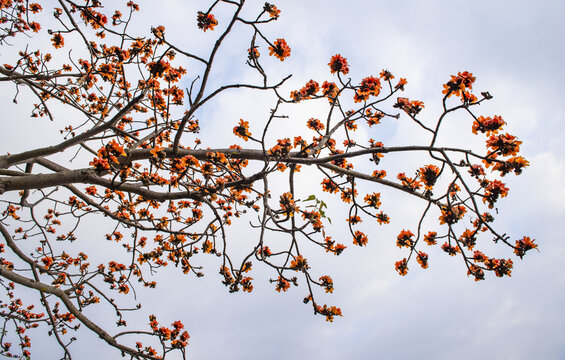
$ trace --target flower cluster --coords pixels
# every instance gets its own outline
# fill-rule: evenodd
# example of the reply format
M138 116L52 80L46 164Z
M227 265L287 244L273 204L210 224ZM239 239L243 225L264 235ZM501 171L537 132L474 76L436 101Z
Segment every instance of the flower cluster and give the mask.
M296 206L292 193L288 192L286 192L280 196L280 205L282 213L285 216L292 217L297 210L298 212L298 207Z
M524 256L527 251L533 249L537 248L538 245L533 242L536 241L529 238L531 237L525 236L521 239L516 241L515 251L514 249L515 254L521 258Z
M333 82L324 81L322 85L322 95L330 100L330 103L334 99L335 99L339 92L337 85Z
M337 316L342 316L342 314L341 309L334 306L329 307L326 305L322 306L324 307L318 306L316 308L316 313L318 313L324 316L326 316L326 321L333 322L334 317Z
M278 18L281 11L274 5L267 2L264 5L263 10L269 13L270 17L275 19Z
M355 91L354 100L356 103L368 100L369 96L378 96L380 92L381 88L381 84L380 79L372 76L364 78L359 86Z
M492 209L499 197L506 197L508 193L509 189L503 183L498 180L494 180L489 182L485 189L484 197L483 198L483 202L488 203L488 207Z
M306 83L304 87L297 91L296 90L291 92L290 96L292 100L298 102L302 100L310 99L318 93L320 88L318 83L314 80L310 80L310 81Z
M169 328L162 326L160 328L155 315L150 315L149 318L150 322L149 324L152 329L153 333L159 336L162 341L171 341L171 348L185 348L188 344L188 340L190 337L187 331L181 332L184 326L180 321L176 321L172 324L172 328ZM155 351L149 347L147 347L144 352L150 355L156 355ZM138 342L136 347L140 350L143 348L142 344Z
M340 73L345 75L349 73L349 67L346 58L343 57L339 54L337 54L331 57L330 63L328 63L330 70L332 74L338 73L339 74Z
M499 154L503 156L510 155L516 156L520 149L521 141L518 141L516 137L507 133L505 134L497 135L493 135L486 141L487 148L491 148L495 154Z
M458 206L443 207L441 210L441 214L439 218L441 224L452 224L456 223L461 220L466 212L466 208L462 205L456 205Z
M197 15L197 24L198 28L204 31L204 32L208 30L213 30L216 25L217 27L218 23L213 14L206 14L202 12L199 11Z
M275 41L273 45L269 47L269 51L270 51L269 55L271 56L273 55L279 59L280 61L284 61L286 58L290 56L291 49L290 48L286 42L285 39L280 38Z
M449 97L452 95L463 98L471 96L470 92L472 89L472 85L476 79L472 73L466 72L459 72L457 76L452 75L450 80L445 84L443 85L444 89L442 93Z
M313 130L318 131L324 130L325 127L323 123L318 119L314 118L310 118L307 122L307 126L308 128Z
M395 264L395 268L398 273L402 276L404 276L407 274L408 270L408 266L407 259L405 258L401 260L396 262Z
M248 121L243 121L245 120L241 119L240 118L239 125L233 128L233 132L236 136L240 137L246 141L248 141L248 140L251 135L249 131L249 125Z
M440 170L437 166L433 165L428 165L420 168L419 171L420 178L424 184L427 190L431 190L435 184L440 172Z
M409 177L407 177L405 173L400 173L396 176L401 182L404 187L411 191L415 191L420 189L421 188L421 184L420 182L417 178L413 179Z
M397 241L396 243L399 248L406 247L410 248L414 246L414 242L412 238L414 235L411 231L407 230L402 230L398 236L397 237Z
M498 133L506 123L500 116L488 117L479 116L473 123L472 128L472 132L476 135L478 130L482 133L486 133L487 136Z
M331 277L329 276L321 276L319 280L324 288L326 293L333 293L333 281Z
M290 268L296 271L299 271L306 270L309 268L307 262L307 261L302 255L298 255L291 261L291 265Z
M393 107L398 108L404 111L411 116L414 116L418 114L424 107L424 103L420 101L415 100L411 101L407 98L402 97L398 97L396 102L393 106Z
M368 240L367 236L362 232L358 230L354 232L353 239L353 244L356 245L360 246L364 246L367 244Z

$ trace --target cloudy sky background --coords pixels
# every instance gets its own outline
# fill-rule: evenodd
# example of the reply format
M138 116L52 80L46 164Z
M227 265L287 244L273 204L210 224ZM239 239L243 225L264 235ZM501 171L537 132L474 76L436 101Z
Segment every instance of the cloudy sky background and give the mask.
M166 271L156 292L146 294L141 323L146 323L145 313L157 313L165 324L181 318L191 334L189 359L313 358L336 359L405 358L462 359L489 358L512 359L565 359L565 300L564 239L560 225L565 217L565 164L562 147L565 141L563 97L565 50L563 46L565 7L560 1L467 1L302 1L286 0L275 4L282 10L280 20L263 28L270 38L284 37L292 48L292 57L283 63L267 58L263 64L275 79L294 74L284 92L296 89L312 78L320 82L333 79L326 65L337 52L348 58L354 83L369 75L377 75L384 68L409 81L404 96L424 101L426 108L420 117L433 121L440 112L442 84L459 71L469 70L476 75L475 92L488 90L495 98L479 108L478 115L501 115L508 122L507 131L523 140L522 153L532 164L520 177L506 176L510 189L509 197L500 202L496 228L516 239L526 235L536 239L541 252L532 251L521 262L507 248L492 251L500 256L512 257L515 267L511 278L500 279L488 274L486 281L478 283L467 277L462 260L446 256L439 248L429 249L430 269L420 270L414 262L408 275L400 278L394 270L394 262L407 254L395 247L395 237L402 228L415 228L422 205L406 196L387 192L382 204L393 220L389 226L364 225L370 237L367 248L353 247L346 232L343 208L324 193L333 220L332 235L349 246L346 252L337 258L315 248L306 253L315 274L331 274L335 283L334 295L318 298L321 302L340 306L345 316L327 324L321 316L313 316L311 307L301 303L306 291L301 286L279 295L267 281L273 274L263 274L257 263L251 276L255 278L253 294L228 294L217 272L218 264L214 258L201 259L208 268L204 279L185 278L173 269ZM203 56L219 32L195 32L195 11L207 9L206 1L163 0L158 2L140 2L143 17L134 28L147 35L150 25L167 25L167 36L187 49ZM200 114L203 140L213 138L211 146L235 142L231 130L240 117L250 121L258 132L275 100L271 97L245 91L228 93L210 104L205 113ZM259 80L243 67L250 34L239 27L220 56L210 84ZM427 142L410 122L400 120L375 130L361 131L359 137L373 137L388 145ZM296 110L284 109L290 117L287 122L274 124L273 136L293 130L295 136L309 117L324 116L323 107L311 105ZM455 116L447 122L442 142L478 141L459 132L470 133L471 120ZM244 223L233 226L231 239L235 253L257 234ZM105 344L86 335L79 358L99 358ZM11 132L32 124L23 118L0 135L7 145ZM386 164L413 173L412 159L403 158ZM300 185L305 196L320 187L303 177ZM248 0L246 14L256 13L265 2ZM93 251L104 249L105 243L90 242L82 245ZM217 15L222 25L222 12L217 10ZM14 149L0 146L3 153Z

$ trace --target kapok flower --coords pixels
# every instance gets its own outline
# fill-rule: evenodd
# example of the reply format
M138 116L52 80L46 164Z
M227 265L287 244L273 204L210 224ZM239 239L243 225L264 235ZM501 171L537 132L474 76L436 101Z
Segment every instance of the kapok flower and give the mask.
M328 64L330 66L330 70L332 74L337 73L347 74L349 71L347 60L339 54L333 56Z
M217 27L218 23L213 14L203 14L205 13L199 11L197 15L197 24L198 28L204 31L209 30L213 30L216 25Z
M270 46L269 48L270 52L270 56L274 55L276 57L281 61L284 61L288 56L289 58L291 50L290 48L284 39L280 38L282 39L278 39L274 42L274 46Z

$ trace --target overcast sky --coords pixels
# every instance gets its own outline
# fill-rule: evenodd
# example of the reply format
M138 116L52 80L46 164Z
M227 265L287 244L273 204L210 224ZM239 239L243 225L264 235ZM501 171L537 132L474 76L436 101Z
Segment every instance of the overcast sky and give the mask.
M565 300L564 237L560 226L565 218L565 162L562 148L565 143L565 111L563 106L565 6L561 1L487 0L391 1L285 0L278 3L282 18L264 29L272 37L285 37L292 49L292 57L283 63L265 60L265 66L275 77L293 73L288 90L296 89L312 78L320 82L332 79L326 63L338 52L349 60L353 82L386 69L409 81L404 95L427 104L421 117L433 119L440 112L442 84L458 71L471 71L477 78L475 89L490 92L495 98L479 110L482 116L502 115L508 124L507 130L523 141L522 152L532 165L519 177L508 177L510 196L500 202L496 228L516 239L526 235L536 239L540 252L532 251L521 261L508 250L501 255L514 261L513 277L500 279L488 273L486 281L478 283L467 277L462 260L444 255L440 248L429 249L431 268L422 271L413 263L407 277L397 276L393 263L406 255L393 244L399 231L416 225L418 214L405 196L388 196L383 205L394 220L388 227L372 226L367 248L353 247L345 228L345 213L327 196L333 217L332 235L349 246L345 253L336 258L314 248L307 256L317 275L330 274L335 281L335 293L321 298L323 302L340 306L345 316L327 324L322 316L313 316L311 307L301 303L307 291L301 286L279 295L267 280L275 274L261 274L262 267L255 265L253 294L228 294L217 272L219 264L213 259L203 260L208 267L204 279L180 277L180 271L168 271L157 292L147 298L143 311L160 314L164 323L182 319L190 333L189 358L194 359L365 359L477 359L565 359ZM139 2L148 22L136 28L148 30L150 25L167 25L167 34L203 55L218 33L194 31L196 10L206 10L206 1L163 0ZM274 102L252 94L233 92L215 102L202 117L202 140L214 135L218 141L234 141L230 131L241 116L263 122ZM244 59L248 32L234 33L234 45L226 47L211 81L254 80L249 73L236 71ZM367 134L388 144L407 144L419 140L419 134L404 131L411 128L399 122L384 133ZM231 239L235 248L257 234L243 224L234 226ZM454 118L448 130L470 132L471 123ZM103 344L93 338L94 347L80 359L98 358ZM300 125L316 111L315 106L306 114L295 114L288 120ZM265 2L248 0L248 13L254 13ZM304 179L299 184L310 190L318 187ZM242 42L236 41L238 34L245 38ZM2 152L13 151L0 146Z

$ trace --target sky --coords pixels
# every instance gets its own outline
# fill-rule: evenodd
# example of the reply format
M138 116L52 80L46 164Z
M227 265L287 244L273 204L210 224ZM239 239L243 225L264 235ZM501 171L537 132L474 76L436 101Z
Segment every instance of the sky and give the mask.
M393 220L388 226L367 228L370 240L366 248L353 247L346 232L343 209L331 196L326 198L334 225L329 230L336 239L341 237L349 248L338 258L314 248L307 255L316 274L331 274L335 283L334 293L321 297L323 302L340 306L345 316L328 323L301 302L306 292L302 286L279 295L267 280L273 275L254 268L254 292L229 294L221 282L216 258L203 259L207 275L199 279L183 276L172 268L163 272L157 292L140 292L146 311L155 312L167 323L181 318L191 335L188 359L320 358L327 359L400 359L405 358L454 359L496 358L501 359L565 359L565 298L564 239L560 226L565 216L565 161L561 147L565 142L565 110L562 106L565 54L563 44L565 7L561 1L540 0L534 4L528 1L388 1L286 0L275 3L282 13L278 21L264 28L269 37L284 37L292 48L291 58L284 62L266 59L264 65L275 79L294 74L285 90L295 90L312 78L320 82L332 79L327 64L332 55L339 53L348 59L354 82L385 69L408 80L404 96L425 101L422 117L433 119L440 113L442 84L459 71L470 71L477 77L476 92L488 90L495 98L478 109L485 116L500 115L508 122L507 130L523 141L522 152L531 164L520 177L505 177L510 187L509 197L499 202L496 227L515 239L528 235L539 243L539 252L532 251L520 261L507 248L500 255L514 260L513 277L500 279L488 274L486 280L478 283L467 277L462 261L445 255L439 248L429 249L431 267L424 271L413 264L407 276L399 277L393 263L406 255L395 247L395 237L402 228L415 227L422 205L401 194L387 193L382 203ZM164 0L157 2L141 1L142 16L134 29L148 33L150 25L166 25L167 35L195 53L206 54L218 33L194 31L196 10L206 10L207 1ZM200 137L224 144L234 142L231 130L240 117L261 125L274 103L273 97L233 91L212 102L205 113L199 114L202 130ZM238 29L220 54L210 81L212 85L233 81L255 81L259 80L242 67L249 33ZM361 137L379 137L387 144L408 144L422 142L422 134L401 120L373 133L360 133ZM293 131L321 110L315 105L288 110L288 122L274 124L273 133ZM455 116L446 126L443 142L477 141L459 135L462 131L469 133L471 122ZM234 251L258 234L243 222L231 228ZM86 360L106 354L103 343L86 334L80 343ZM305 176L298 183L305 195L320 188ZM7 132L1 132L0 152L13 152ZM249 15L262 7L262 1L246 1ZM20 124L10 124L8 129L29 126L29 119L22 119ZM401 168L405 163L390 162L390 166ZM221 27L222 12L217 12ZM98 248L90 242L83 246Z

